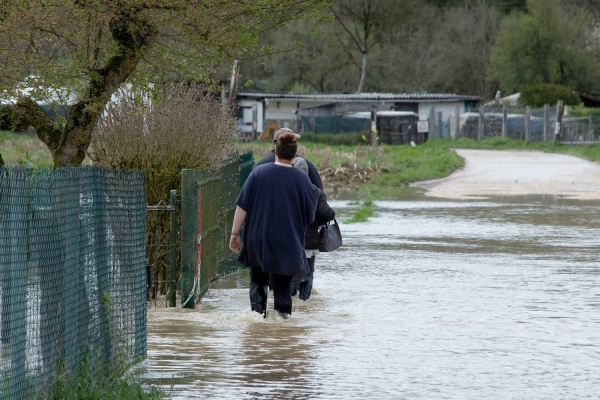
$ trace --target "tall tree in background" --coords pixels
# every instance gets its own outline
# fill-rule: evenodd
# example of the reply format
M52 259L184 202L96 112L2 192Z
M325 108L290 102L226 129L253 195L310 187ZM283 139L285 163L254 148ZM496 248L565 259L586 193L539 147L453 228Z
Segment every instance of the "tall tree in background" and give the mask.
M489 70L490 79L499 83L502 89L508 93L516 92L524 87L539 83L554 83L570 87L577 90L596 91L600 89L600 66L597 59L600 54L600 43L595 33L591 14L582 8L572 7L564 9L560 5L560 0L527 0L528 13L513 13L504 18L490 59Z
M488 63L492 48L501 20L501 14L497 7L490 6L484 0L469 0L465 5L449 9L439 16L436 24L437 28L432 32L431 46L432 50L427 69L430 76L429 87L437 91L477 95L485 97L489 97L495 93L495 89L490 83L486 75Z
M361 56L359 66L360 76L356 93L362 93L367 71L368 56L371 50L382 43L383 37L384 24L387 20L386 15L394 5L395 2L390 0L380 0L376 1L364 0L339 0L332 8L335 17L336 29L336 33L341 45L345 48L351 59L354 61L353 53L359 52Z
M259 50L257 46L259 33L285 25L289 21L302 17L322 18L322 10L328 5L326 0L256 0L251 2L234 0L79 0L70 2L55 0L14 0L0 2L0 98L18 97L16 104L0 109L0 130L22 130L33 125L38 136L48 147L53 157L55 166L80 165L90 144L92 128L112 95L126 81L138 87L158 86L162 83L183 79L205 81L221 61ZM79 95L76 103L69 106L66 120L50 118L37 103L51 98L52 92L63 87L76 89ZM24 82L34 89L30 96L20 97L19 85L31 74L36 77Z

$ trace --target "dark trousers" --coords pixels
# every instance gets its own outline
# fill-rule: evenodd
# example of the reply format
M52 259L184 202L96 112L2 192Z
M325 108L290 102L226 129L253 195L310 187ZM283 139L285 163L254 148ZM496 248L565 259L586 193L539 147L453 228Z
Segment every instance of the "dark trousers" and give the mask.
M273 274L270 275L263 272L261 266L250 267L250 289L249 293L252 310L265 315L266 313L267 298L269 285L269 280L270 276L274 297L274 309L280 313L291 315L292 309L292 300L290 290L292 277L283 275Z
M302 276L295 276L292 281L291 286L291 295L295 296L298 291L299 293L299 298L305 302L310 297L313 284L313 280L315 263L315 256L311 256L313 257L307 259L309 267L309 274Z

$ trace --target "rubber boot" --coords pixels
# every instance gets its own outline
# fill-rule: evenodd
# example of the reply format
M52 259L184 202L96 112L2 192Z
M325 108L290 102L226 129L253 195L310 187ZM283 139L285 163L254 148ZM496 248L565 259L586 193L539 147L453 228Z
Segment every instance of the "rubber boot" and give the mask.
M300 276L294 276L292 279L291 284L290 296L295 296L297 293L300 282Z
M290 285L291 286L292 276L273 275L273 279L274 287L273 291L274 297L274 308L279 314L283 318L289 318L292 312L292 298L290 293L291 291Z
M313 279L315 264L315 255L307 260L309 267L309 273L300 279L299 288L299 299L305 301L310 297L313 284Z
M268 285L261 284L256 282L250 282L250 287L249 294L251 305L251 310L262 314L266 318L267 301L268 291Z
M299 299L305 301L309 299L310 297L311 292L313 284L313 273L309 273L301 278L300 280L299 287Z

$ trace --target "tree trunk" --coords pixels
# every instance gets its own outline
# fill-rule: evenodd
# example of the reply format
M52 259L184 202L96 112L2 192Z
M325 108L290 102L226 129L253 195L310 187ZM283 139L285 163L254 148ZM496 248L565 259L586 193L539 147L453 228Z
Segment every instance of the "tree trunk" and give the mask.
M130 76L156 36L156 31L135 11L126 11L115 18L109 24L112 37L116 43L119 51L107 61L105 66L92 72L86 97L74 105L70 107L67 124L64 130L59 129L36 102L29 98L20 98L14 106L6 107L0 114L0 129L22 131L33 125L38 136L47 146L52 154L54 167L73 166L80 166L84 159L91 140L93 128L112 95Z
M366 74L367 60L367 52L363 52L362 57L362 64L361 75L357 91L358 94L362 93L365 78Z

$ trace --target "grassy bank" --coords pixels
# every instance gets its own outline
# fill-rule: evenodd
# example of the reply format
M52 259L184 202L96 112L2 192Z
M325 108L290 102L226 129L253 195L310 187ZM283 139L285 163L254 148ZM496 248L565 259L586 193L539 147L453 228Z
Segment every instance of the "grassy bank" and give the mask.
M45 144L41 142L35 133L13 133L4 131L0 131L0 153L6 165L23 165L41 167L51 167L53 164L50 152Z
M441 178L446 176L464 165L464 161L450 147L432 142L417 147L403 146L391 146L385 145L374 148L364 145L353 146L347 145L328 145L312 143L304 143L299 146L299 154L308 158L315 166L323 178L325 187L341 188L341 187L357 189L373 198L381 197L389 189L403 187L412 182ZM242 150L253 150L255 161L260 160L263 156L269 153L273 146L269 143L241 143L237 146Z

